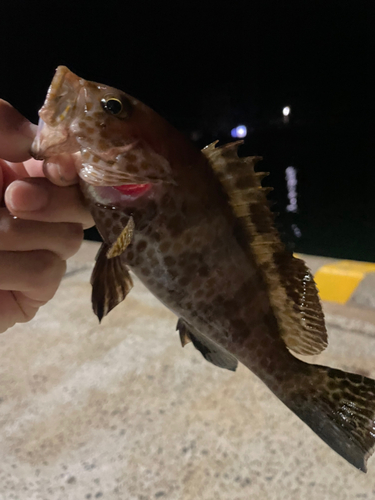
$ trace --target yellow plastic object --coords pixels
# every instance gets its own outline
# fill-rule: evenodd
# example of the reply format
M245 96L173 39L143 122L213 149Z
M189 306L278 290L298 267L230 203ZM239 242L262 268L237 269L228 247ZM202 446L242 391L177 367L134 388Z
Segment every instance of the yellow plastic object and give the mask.
M323 300L331 301L342 304L345 304L367 273L375 272L375 264L372 263L343 260L321 267L316 273L314 278L318 288L320 297Z

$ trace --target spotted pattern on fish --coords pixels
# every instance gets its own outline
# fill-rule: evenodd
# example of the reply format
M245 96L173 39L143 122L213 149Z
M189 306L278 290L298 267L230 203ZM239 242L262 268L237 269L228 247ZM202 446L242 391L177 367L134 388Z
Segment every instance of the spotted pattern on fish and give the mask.
M313 280L303 262L287 254L280 241L260 181L264 174L254 172L255 158L240 159L237 154L238 143L217 148L215 144L201 152L162 118L142 103L118 90L81 79L64 67L59 66L39 116L44 122L33 144L32 153L36 158L46 158L60 152L81 153L83 162L79 172L82 190L103 239L103 244L92 274L92 299L95 312L100 320L129 293L132 285L128 269L132 270L159 299L177 315L183 343L190 339L207 360L221 367L234 370L239 360L264 382L270 390L337 452L358 468L365 471L367 459L373 451L375 442L375 382L368 378L302 362L293 356L286 346L297 352L318 352L326 346L324 321ZM115 116L101 105L109 94L124 104L124 115ZM131 220L135 221L132 235L122 233ZM146 187L138 191L126 188L127 183Z

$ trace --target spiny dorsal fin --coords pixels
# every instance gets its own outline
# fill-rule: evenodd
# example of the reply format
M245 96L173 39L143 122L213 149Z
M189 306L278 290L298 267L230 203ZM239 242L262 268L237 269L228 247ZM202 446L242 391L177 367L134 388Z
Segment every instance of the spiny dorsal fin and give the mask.
M288 348L299 354L317 354L324 350L327 345L327 334L324 321L324 317L315 284L310 272L303 261L294 257L285 248L273 223L274 216L270 209L266 196L270 189L261 187L261 179L267 174L255 173L254 166L262 157L253 157L239 158L237 153L238 147L244 141L239 141L216 148L216 141L202 150L208 159L227 194L234 213L240 221L248 237L248 246L262 272L269 289L270 302L278 322L282 337Z

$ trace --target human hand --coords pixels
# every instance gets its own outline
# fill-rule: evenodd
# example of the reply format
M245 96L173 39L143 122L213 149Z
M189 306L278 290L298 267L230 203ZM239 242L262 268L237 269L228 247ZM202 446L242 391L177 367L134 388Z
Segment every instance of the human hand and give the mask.
M17 323L28 321L34 317L39 308L53 297L65 272L67 259L77 252L83 239L83 228L91 227L94 223L91 216L85 207L79 190L74 157L62 155L45 164L30 158L29 152L37 127L29 122L8 103L0 99L0 334Z

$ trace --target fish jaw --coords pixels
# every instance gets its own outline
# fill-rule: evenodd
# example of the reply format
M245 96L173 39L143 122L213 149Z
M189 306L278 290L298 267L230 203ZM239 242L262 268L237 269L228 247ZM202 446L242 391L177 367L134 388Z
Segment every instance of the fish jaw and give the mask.
M68 130L64 127L52 127L45 123L40 117L38 124L38 129L30 150L30 153L32 157L38 160L44 160L63 153L73 154L79 152L79 146L72 136L70 136Z
M57 69L46 96L45 102L39 112L39 121L37 133L31 147L31 155L37 159L44 159L62 153L76 153L79 149L79 145L74 134L71 133L70 126L74 117L78 115L83 105L84 80L78 77L63 66L59 66Z

